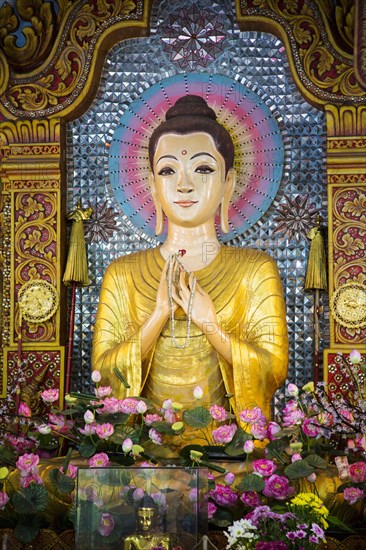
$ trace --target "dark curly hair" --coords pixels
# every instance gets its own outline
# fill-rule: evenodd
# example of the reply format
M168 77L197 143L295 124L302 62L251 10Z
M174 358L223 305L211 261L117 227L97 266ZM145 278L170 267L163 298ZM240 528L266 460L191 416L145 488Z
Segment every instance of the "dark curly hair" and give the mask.
M208 106L207 102L202 97L195 95L187 95L178 99L175 104L166 112L166 121L159 125L152 133L149 143L149 159L151 168L153 169L153 159L159 138L166 134L171 133L183 135L196 132L203 132L209 134L213 139L217 149L225 161L225 172L227 175L228 170L233 167L234 159L234 146L230 134L216 119L216 114L214 110Z

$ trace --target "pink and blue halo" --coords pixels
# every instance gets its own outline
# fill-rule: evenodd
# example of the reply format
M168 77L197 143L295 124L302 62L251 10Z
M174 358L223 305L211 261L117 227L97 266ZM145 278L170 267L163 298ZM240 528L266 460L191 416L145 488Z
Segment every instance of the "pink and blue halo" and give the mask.
M165 234L155 237L155 210L149 187L149 174L148 141L154 129L165 120L165 113L182 95L193 94L202 96L215 111L219 122L225 126L231 135L235 146L235 167L238 173L237 183L229 211L229 234L221 233L218 215L215 222L221 242L227 242L250 229L262 219L269 209L277 195L284 171L284 145L280 129L267 100L262 99L259 95L241 83L222 75L203 73L187 73L166 78L147 89L127 107L114 131L108 162L109 178L114 195L126 219L138 230L150 240L164 242Z

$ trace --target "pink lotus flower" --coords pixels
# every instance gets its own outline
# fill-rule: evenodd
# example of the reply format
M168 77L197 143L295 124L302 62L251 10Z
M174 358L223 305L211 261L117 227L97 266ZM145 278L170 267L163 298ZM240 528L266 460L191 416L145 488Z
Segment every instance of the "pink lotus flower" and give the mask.
M235 480L235 476L234 473L230 472L229 472L225 475L224 479L225 485L229 486L232 485Z
M71 421L66 421L65 417L62 415L58 415L51 413L48 415L49 423L51 426L52 430L60 434L62 434L66 433L71 429L73 425Z
M260 498L257 492L253 491L245 491L247 492L243 492L240 498L244 505L255 508L256 507L260 505Z
M357 350L355 349L350 352L349 357L350 362L354 365L358 365L362 361L362 357L360 352Z
M212 519L214 515L217 510L217 506L212 502L208 502L208 519Z
M139 400L137 404L137 413L142 414L146 413L147 407L146 403L142 400Z
M194 388L193 395L196 400L198 400L202 399L204 393L201 387L199 386L197 386Z
M115 413L119 411L120 400L114 397L108 397L101 401L101 403L103 406L103 408L97 410L98 413L102 414L106 413L111 414Z
M6 505L9 501L9 497L7 493L2 491L0 491L0 509L4 509Z
M259 423L255 423L251 425L250 431L252 435L253 435L255 439L262 440L266 438L268 433L267 428L264 424Z
M301 423L305 416L303 412L299 409L294 409L296 410L291 411L286 414L283 415L283 427L287 427L297 425Z
M178 417L177 416L174 412L173 409L166 409L164 412L164 420L165 420L170 423L173 424L177 421Z
M96 423L92 424L85 424L84 428L79 428L78 431L83 435L92 435L95 433L96 429Z
M366 481L366 462L361 462L361 461L350 465L349 468L349 473L350 481L354 483L361 483Z
M133 398L125 398L125 399L119 401L119 411L124 413L127 414L136 414L137 412L137 408L138 400Z
M78 467L70 463L65 473L63 471L63 467L60 467L59 470L65 475L74 479L76 478L78 470Z
M109 463L109 459L107 454L103 452L96 454L92 457L89 459L88 463L91 468L96 467L104 467L108 465Z
M293 384L294 383L289 383L287 387L288 394L293 397L297 397L299 393L299 391L297 385Z
M231 442L237 430L237 425L235 424L230 424L228 425L223 425L219 427L215 430L212 430L212 435L215 443L218 444L227 444Z
M144 496L144 490L141 488L136 488L133 492L132 496L134 501L137 502L141 500Z
M95 394L98 398L103 398L108 396L112 393L112 389L111 386L100 386L94 390Z
M157 506L161 509L165 509L166 507L166 499L165 494L160 491L158 491L154 493L151 493L151 496Z
M265 486L263 490L263 494L268 497L272 497L278 500L284 500L288 497L293 495L295 492L295 488L290 486L288 478L274 474L265 479Z
M31 410L27 404L23 402L21 402L18 409L18 413L20 416L29 417L27 418L31 417Z
M94 423L95 419L94 413L90 410L86 410L86 411L84 414L84 420L86 424L90 424Z
M281 428L279 424L275 422L272 421L268 423L267 430L267 436L270 441L273 441L275 438L276 440L276 434L281 431Z
M259 407L255 407L252 409L243 409L240 413L239 417L242 422L248 424L252 424L257 423L266 424L266 419L261 410Z
M221 506L232 506L237 502L238 498L238 494L229 487L221 484L217 484L215 488L210 491L210 496L215 502Z
M105 537L109 536L113 530L115 525L115 523L111 514L109 513L102 513L101 523L100 524L98 530L101 535Z
M133 441L129 438L127 438L123 441L122 445L122 449L124 453L129 453L132 449L133 445Z
M97 424L95 428L95 433L97 434L100 439L108 439L114 432L114 427L112 424L108 423L104 423L102 424Z
M43 484L42 478L36 473L31 473L20 477L20 486L23 488L28 488L32 482L36 484L41 485Z
M39 456L35 454L31 453L26 453L19 457L16 463L16 466L19 470L22 476L29 474L38 473Z
M162 420L162 416L161 416L157 414L148 414L144 417L144 421L146 425L151 425L153 422Z
M58 400L59 398L59 391L58 389L54 389L50 388L52 389L45 390L41 392L41 396L43 401L46 403L52 403Z
M225 421L227 418L227 412L224 407L214 404L209 408L209 412L211 416L215 421L220 422Z
M315 438L322 434L323 430L318 421L315 417L311 417L309 418L305 418L302 423L301 427L303 432L309 437L313 437Z
M249 454L253 452L254 448L254 442L251 440L246 440L244 444L243 449L246 454Z
M275 463L271 460L263 459L259 459L254 461L253 462L253 471L261 476L266 477L270 476L273 474L277 467Z
M154 443L158 445L162 445L163 441L163 436L158 431L153 428L150 428L149 433L149 437Z
M344 489L343 494L345 500L351 505L352 505L360 501L364 498L365 495L364 490L356 487L348 487Z

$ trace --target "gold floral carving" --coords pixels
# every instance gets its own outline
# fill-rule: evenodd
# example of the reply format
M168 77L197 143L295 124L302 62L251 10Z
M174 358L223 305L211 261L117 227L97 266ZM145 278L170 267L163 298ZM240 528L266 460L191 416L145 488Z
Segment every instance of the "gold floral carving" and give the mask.
M366 4L364 0L355 0L355 36L354 43L355 53L354 57L355 61L355 74L361 86L366 90Z
M343 285L352 281L365 285L366 281L366 186L339 187L335 186L332 189L332 209L331 214L332 240L330 244L330 256L333 260L332 290L336 290ZM366 329L362 327L345 327L335 322L334 342L352 344L361 343L366 338Z
M82 100L83 92L87 87L86 82L92 72L90 68L96 64L97 43L105 32L117 24L126 27L127 36L131 35L132 24L141 26L142 10L143 3L130 0L115 0L111 3L107 0L89 0L72 9L67 15L67 20L60 28L55 46L44 64L30 75L25 82L17 78L10 79L3 106L14 117L55 115L75 102ZM31 4L38 4L38 0L26 0ZM65 2L63 9L67 10L68 6ZM41 42L41 35L36 39Z
M350 98L355 102L365 100L366 94L357 81L355 75L352 53L352 38L354 31L354 8L349 0L341 0L333 10L321 0L314 0L315 6L310 3L297 0L293 0L281 3L276 0L236 0L239 5L238 16L240 27L244 30L248 28L272 32L283 40L287 48L294 77L302 92L310 102L321 105L327 102L340 102Z
M56 224L57 216L57 192L44 192L40 194L29 192L18 192L15 198L15 209L16 213L14 237L14 251L15 285L17 290L28 281L45 279L55 285L57 281L57 260L56 256L57 228ZM37 333L37 341L50 341L55 339L55 323L53 319L36 325L30 324L25 332Z
M56 15L52 2L48 3L41 0L17 0L16 5L16 12L13 7L6 3L0 8L0 19L2 23L0 30L0 46L6 54L10 66L18 72L25 72L29 73L36 67L40 65L50 52L54 44L57 30L67 15L67 10L72 4L71 0L58 2L58 15ZM16 44L17 37L13 34L19 27L20 23L20 19L31 25L25 26L22 32L24 40L24 44L20 47Z

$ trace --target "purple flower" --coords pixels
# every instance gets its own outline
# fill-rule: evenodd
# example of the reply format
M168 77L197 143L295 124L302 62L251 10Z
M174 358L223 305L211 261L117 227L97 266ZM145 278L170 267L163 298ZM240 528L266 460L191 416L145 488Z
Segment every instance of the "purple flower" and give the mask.
M267 430L267 436L270 441L276 439L276 434L281 431L281 429L280 425L275 422L272 421L268 423Z
M312 523L311 527L311 531L313 532L315 536L321 539L325 538L324 537L324 530L316 523Z
M343 492L344 498L350 505L352 505L359 501L363 499L364 495L364 493L363 489L358 488L354 487L348 487L350 488L345 488Z
M288 550L288 547L286 543L282 541L275 541L271 542L261 541L256 543L255 550Z
M144 490L141 488L136 488L133 492L133 493L132 497L135 502L140 501L144 496Z
M110 513L102 513L102 516L100 524L98 530L101 535L105 537L109 536L113 530L115 525L113 518Z
M229 487L221 484L217 484L215 489L211 490L210 493L211 498L218 504L222 506L231 506L236 503L238 498L238 494Z
M277 468L275 463L271 460L263 459L260 459L253 461L253 468L254 472L264 477L267 477L272 475L276 469Z
M4 509L4 508L8 502L9 501L9 497L6 492L0 491L0 509Z
M265 479L265 486L263 490L263 494L268 497L272 497L278 500L284 500L288 497L294 495L295 489L290 486L288 478L284 476L274 474Z
M27 404L23 402L21 402L18 409L18 414L21 416L27 417L31 417L31 410ZM50 391L52 390L47 390Z
M253 508L259 506L260 504L260 498L258 494L254 491L246 491L241 494L240 499L243 503L245 505Z
M237 429L237 425L235 424L229 424L227 425L223 425L212 431L212 435L215 443L218 444L227 444L231 442Z

